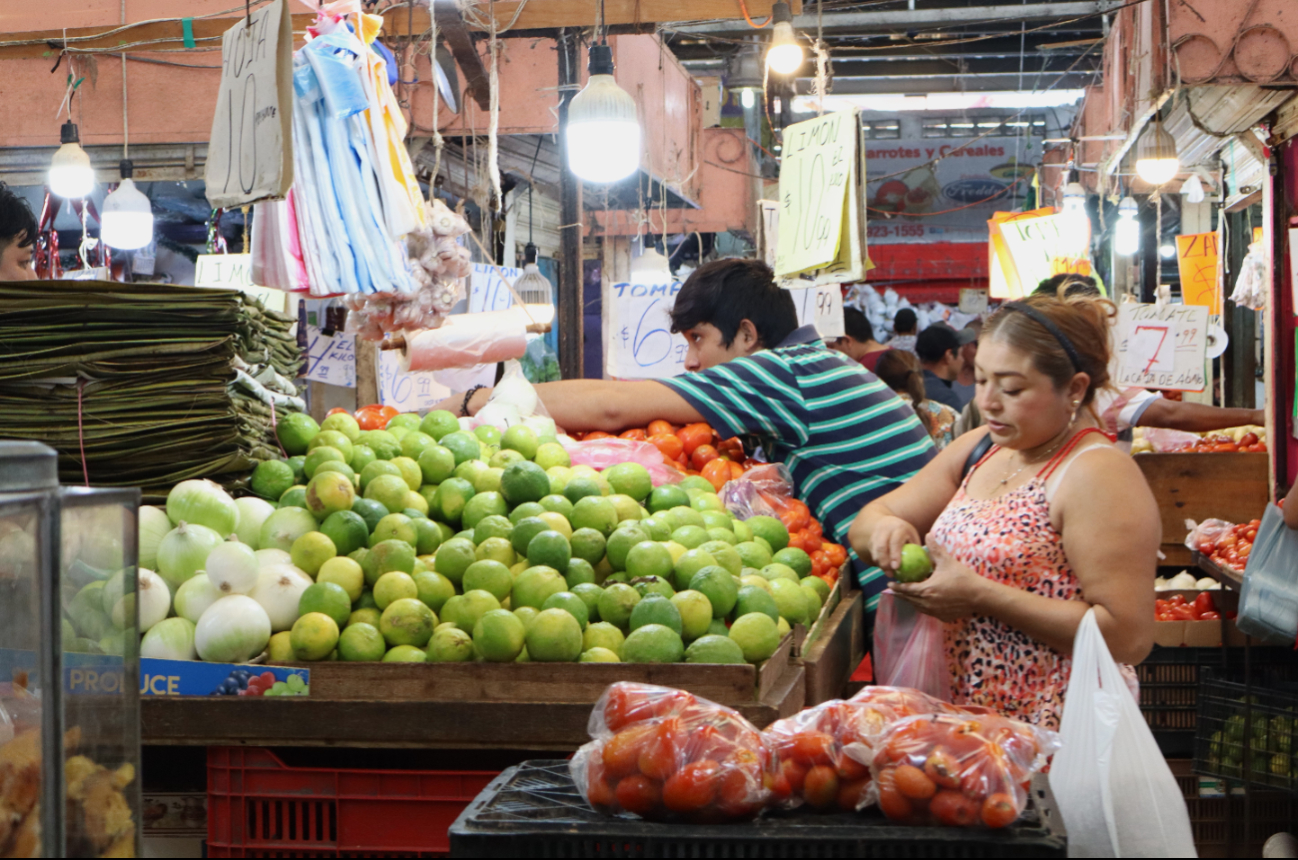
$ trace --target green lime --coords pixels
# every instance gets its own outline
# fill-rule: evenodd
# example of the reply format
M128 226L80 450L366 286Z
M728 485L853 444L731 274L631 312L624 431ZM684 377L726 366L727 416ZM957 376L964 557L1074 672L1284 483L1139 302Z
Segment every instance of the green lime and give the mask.
M526 633L525 625L520 619L509 611L504 609L495 609L484 613L473 626L473 643L486 662L514 662L523 650Z
M401 441L402 456L417 460L426 449L437 445L436 441L429 435L418 431L413 431L405 436Z
M618 517L616 509L612 502L602 496L587 496L579 499L574 505L574 509L570 521L574 529L587 528L592 528L607 536L611 535L618 523Z
M527 459L522 454L517 451L506 449L496 451L492 454L488 461L490 467L503 469L514 463L523 461Z
M278 500L295 482L294 470L287 461L277 460L269 460L260 462L251 475L251 490L261 497L274 501Z
M415 544L417 555L422 556L434 553L442 541L442 532L438 525L425 517L421 517L413 520L416 536Z
M583 475L574 475L567 483L561 493L574 504L582 498L590 496L603 496L602 490L596 478Z
M729 638L739 646L746 662L757 664L771 657L779 647L781 637L777 623L764 613L754 612L743 616L732 623L729 632Z
M566 572L571 556L571 549L567 539L559 532L548 529L536 534L529 542L525 553L531 564L548 566L562 573Z
M481 458L481 444L472 434L464 431L457 431L446 435L437 440L440 445L451 451L454 456L457 465L468 460Z
M740 542L751 541L754 536L750 527L742 521L732 518L731 526L737 538Z
M305 472L305 455L297 455L287 458L286 464L292 469L295 483L304 483L306 479Z
M511 542L514 549L521 555L526 555L531 540L537 535L544 531L551 530L550 525L538 517L527 517L515 522L511 536Z
M563 535L566 539L570 538L573 532L572 526L568 519L561 514L553 511L545 511L537 515L537 518L547 523L548 528L558 532Z
M352 559L343 556L339 556L328 560L321 566L316 575L316 582L333 582L342 587L347 593L350 601L354 603L361 597L365 583L364 575L361 565Z
M430 608L412 596L393 599L383 611L380 622L380 631L388 644L394 646L406 645L421 648L427 644L437 623L437 617ZM389 574L386 576L398 576L402 574Z
M523 518L536 517L547 511L538 502L525 502L513 508L508 515L511 522L516 526Z
M818 590L814 587L806 585L799 585L807 599L808 614L806 624L811 626L820 615L823 604L823 600Z
M621 662L617 654L608 649L601 647L597 647L584 650L579 657L578 662L583 663L614 663Z
M424 449L420 454L417 461L420 467L424 482L431 484L438 484L452 476L456 467L456 457L449 449L439 445L433 445Z
M358 498L353 501L352 512L360 516L366 525L366 538L365 543L367 546L369 533L375 529L380 521L391 512L381 503L372 499Z
M732 575L720 566L712 565L700 569L690 580L689 589L700 592L706 597L712 605L714 618L722 618L728 615L736 603L738 594L738 585Z
M405 644L392 647L382 658L382 662L419 663L427 662L428 658L424 650L414 646Z
M370 537L370 545L374 546L386 540L400 540L412 546L417 542L417 533L413 521L409 516L399 513L394 513L383 517L375 528Z
M707 634L693 641L685 651L684 657L685 663L708 664L743 664L747 662L744 658L744 652L736 642L724 634Z
M705 527L710 530L714 528L721 528L729 532L733 537L733 519L728 513L721 511L708 510L701 512Z
M662 521L658 515L647 517L638 521L638 527L646 531L649 536L649 539L657 541L665 541L669 539L672 531L668 524Z
M588 614L588 621L592 623L599 621L598 601L603 592L603 588L592 582L582 582L569 585L569 591L578 596L585 602Z
M799 576L791 567L779 563L773 562L765 566L759 571L761 575L769 581L773 581L777 579L783 579L795 583L799 583Z
M608 500L613 504L619 519L619 524L625 522L637 522L648 515L646 510L634 499L628 495L615 493L608 496Z
M716 491L711 483L706 479L698 475L691 475L683 478L676 486L684 491L697 490L708 493L712 493Z
M641 575L633 571L628 570L627 556L632 548L642 542L649 542L649 534L637 526L622 526L614 530L607 540L606 553L610 566L616 571L627 570L631 576ZM652 570L643 575L662 574L657 570ZM662 552L666 553L665 547Z
M362 567L365 572L367 584L373 586L384 573L396 571L412 574L415 567L416 555L413 547L401 540L388 540L375 544L361 562Z
M591 565L598 564L601 559L605 557L607 544L606 538L600 531L590 528L579 528L574 531L570 539L570 544L573 557L583 559Z
M772 555L765 547L754 541L741 541L735 548L741 558L744 567L750 567L760 569L771 563Z
M385 611L394 601L405 599L417 599L418 589L411 575L401 571L389 571L381 575L374 585L372 593L377 606L381 611ZM396 644L411 644L409 643L392 643Z
M572 463L569 455L562 445L554 441L541 441L533 459L538 465L547 470L554 467L568 467Z
M409 490L417 492L423 483L422 471L416 460L405 456L394 457L390 462L397 467Z
M390 511L401 511L405 506L405 500L409 487L399 475L383 474L372 479L364 489L364 497L379 502ZM374 463L369 469L378 464Z
M728 570L732 575L737 576L742 575L743 561L733 544L725 541L709 541L697 548L712 556L715 563Z
M456 537L442 543L438 548L435 556L434 569L455 584L459 584L468 568L472 564L476 561L476 548L471 541Z
M593 566L584 559L576 557L570 559L567 569L564 574L565 580L570 588L582 584L595 584L597 579Z
M461 478L467 481L476 487L479 478L488 471L489 467L484 461L477 459L471 459L457 465L453 474L454 477Z
M752 529L754 536L764 538L773 550L777 552L787 547L789 538L788 530L780 520L770 516L760 515L749 518L744 521L748 527Z
M320 427L315 420L305 413L292 413L277 421L276 435L284 449L289 455L301 455L307 452L309 444L320 431Z
M313 578L325 562L337 555L336 548L331 540L324 534L316 531L312 531L302 535L294 540L290 550L291 559L294 565Z
M290 643L296 659L307 661L323 660L333 652L340 638L339 626L335 618L320 612L313 611L302 614L294 623L290 632Z
M506 466L501 478L501 491L506 501L513 505L517 505L527 502L537 502L550 493L550 479L539 466L529 461L520 461Z
M388 476L403 477L400 468L387 460L376 460L363 467L360 473L360 480L362 491L366 491L373 480L384 475Z
M314 476L320 465L327 461L336 461L342 463L347 463L341 451L331 446L319 446L307 454L303 464L304 475L307 480Z
M670 627L679 637L682 632L682 620L679 610L669 599L658 594L651 594L645 596L633 609L629 622L629 627L632 631L649 624L658 624Z
M554 466L545 470L550 480L550 493L557 494L562 494L572 476L572 471L569 467L561 466Z
M377 456L373 449L366 445L359 444L354 445L352 457L349 463L354 471L359 474L365 467L377 460Z
M650 623L633 630L627 637L622 647L621 657L624 662L633 663L676 663L683 659L685 648L679 634L670 627L660 624Z
M493 516L503 518L508 512L508 506L501 493L488 491L474 494L465 504L461 517L461 522L465 528L476 528L479 522L485 518Z
M454 623L462 630L470 634L477 622L486 612L501 608L500 602L491 594L484 590L470 590L464 594L452 597L443 605L442 620Z
M351 623L341 632L337 645L340 659L349 662L374 662L382 660L387 647L382 635L376 627L368 623Z
M567 585L562 575L552 568L545 566L532 566L520 573L515 580L511 593L511 600L514 608L529 606L540 608L549 596L567 589Z
M576 618L583 631L589 623L589 611L586 601L578 595L568 591L561 591L553 594L546 598L541 607L542 611L557 608L568 612Z
M377 629L380 619L381 614L376 607L354 608L348 620L348 627L360 623L369 624ZM371 594L369 592L363 592L363 596Z
M594 648L604 648L616 655L620 655L622 645L625 640L623 632L617 627L606 622L592 622L583 631L583 649L587 651Z
M738 539L729 529L718 527L713 527L706 530L710 542L722 542L733 546L738 544Z
M570 518L573 511L573 502L563 495L552 493L543 497L538 503L548 511L558 513L566 518Z
M649 495L646 506L652 514L682 506L688 506L689 502L688 494L678 485L663 485L653 489Z
M582 629L576 618L564 609L553 608L542 610L527 629L526 638L527 651L531 660L537 662L572 662L578 659L582 651Z
M435 612L440 612L445 602L455 595L455 586L448 578L432 570L426 570L416 573L412 577L417 589L417 598Z
M505 515L487 515L478 520L474 528L474 544L480 544L488 538L493 537L502 537L508 539L512 534L514 526Z
M627 629L634 607L641 601L641 595L635 588L625 583L616 583L606 586L599 598L598 605L599 615L602 620L622 629Z
M315 471L315 477L319 477L322 473L329 472L335 472L345 476L352 482L354 487L359 483L359 479L352 467L346 463L330 460L319 464Z
M490 445L499 448L501 443L502 435L500 430L494 426L489 424L482 424L472 430L476 438L485 445Z
M779 616L786 619L791 625L798 624L806 624L809 618L810 608L807 594L795 580L791 581L784 578L777 578L770 581L771 589L771 595L776 605Z
M505 431L501 439L501 448L517 451L530 461L536 456L539 443L535 431L522 424L516 424Z
M319 469L307 485L305 497L307 507L316 518L324 518L335 512L350 510L356 496L352 481L349 477L336 472Z
M667 580L659 576L635 577L629 583L644 597L655 594L668 598L674 596L675 590Z
M465 592L476 589L488 591L499 600L503 600L510 595L513 584L513 579L507 566L496 560L479 560L470 565L463 574L462 583Z
M678 610L682 626L682 638L688 642L701 637L707 633L713 619L710 601L700 592L685 589L670 597L671 604Z
M400 455L400 442L394 435L384 430L362 432L357 443L371 448L379 460L388 460Z
M717 565L718 563L715 557L702 548L686 551L674 562L672 579L681 591L691 587L689 584L694 575L705 567Z
M664 544L648 540L640 540L630 547L625 556L625 570L630 578L637 579L644 577L657 577L665 580L672 575L673 565L670 552ZM619 535L615 531L614 538ZM610 538L610 549L612 544Z
M456 627L448 627L444 625L438 628L431 638L425 651L428 662L471 662L474 658L474 644L470 634Z
M805 576L800 580L799 584L804 587L809 587L816 591L822 606L829 596L832 590L830 585L822 578L814 576Z
M390 419L385 428L390 431L398 428L402 428L408 430L417 430L421 425L421 419L419 415L415 413L402 413Z
M307 447L308 458L311 451L319 447L331 447L341 452L343 462L350 462L354 450L353 441L341 432L329 430L322 430L312 438Z
M704 528L706 521L701 512L687 506L680 506L671 509L671 513L676 519L679 525L674 531L682 527L689 526L693 526Z
M460 431L460 425L457 417L447 410L435 410L426 414L418 426L420 431L438 441L448 434Z
M372 590L368 588L362 592L362 596L354 605L356 610L372 609L377 612L377 605L373 598ZM377 615L374 624L377 626ZM363 564L363 559L357 562Z
M752 612L760 612L769 616L773 620L778 621L780 614L773 598L769 591L754 585L742 585L739 589L733 613L736 619Z
M651 476L647 468L639 463L628 462L614 465L603 471L603 475L615 493L624 494L641 503L649 496L653 489Z
M299 598L298 613L300 617L310 613L322 613L331 618L339 628L346 626L350 615L352 602L346 590L335 582L317 582L307 587L301 594Z
M451 477L439 484L437 492L430 508L433 515L442 521L452 525L461 524L463 513L468 503L476 494L472 484L464 479Z
M361 431L357 420L350 414L343 412L338 412L327 416L320 425L321 431L334 431L341 432L353 442L359 438Z
M676 529L670 539L690 549L696 548L708 541L708 534L701 526L686 525Z

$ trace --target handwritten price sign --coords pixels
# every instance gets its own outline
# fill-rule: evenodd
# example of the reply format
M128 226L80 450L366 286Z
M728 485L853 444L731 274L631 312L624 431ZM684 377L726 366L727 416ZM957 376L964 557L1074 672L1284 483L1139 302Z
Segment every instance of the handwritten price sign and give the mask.
M278 0L240 19L224 34L222 44L222 70L205 171L207 201L214 207L233 208L269 198L282 198L294 182L291 140L292 92L292 19L285 0Z
M314 326L308 326L308 354L306 378L313 381L351 388L356 388L356 353L354 336L341 332L330 335L323 334L321 330Z
M399 358L395 352L380 350L378 363L379 385L379 399L382 404L392 406L403 412L421 412L429 410L437 403L450 395L451 390L437 381L432 371L418 372L402 372Z
M479 263L474 263L469 287L468 308L469 313L505 310L514 305L513 296L509 288L522 274L522 269L496 266Z
M1209 316L1207 307L1191 305L1171 305L1121 304L1119 308L1117 351L1118 363L1114 381L1120 388L1135 387L1190 391L1202 391L1206 384L1206 353L1209 331Z
M775 271L781 277L830 266L839 258L850 186L857 182L857 136L859 124L855 110L847 110L792 125L785 130L779 188L778 234Z
M843 308L841 286L836 283L802 289L790 290L797 312L799 326L813 324L822 338L829 339L837 338L844 335Z
M682 335L671 333L670 313L681 284L673 282L669 284L645 284L619 283L611 286L605 313L610 315L609 335L606 347L606 365L609 376L630 379L649 379L675 376L684 372L684 361L687 345Z
M1220 314L1222 297L1220 280L1218 234L1213 232L1199 234L1181 235L1176 237L1178 256L1178 262L1183 300L1188 305L1200 305L1208 308L1211 314Z

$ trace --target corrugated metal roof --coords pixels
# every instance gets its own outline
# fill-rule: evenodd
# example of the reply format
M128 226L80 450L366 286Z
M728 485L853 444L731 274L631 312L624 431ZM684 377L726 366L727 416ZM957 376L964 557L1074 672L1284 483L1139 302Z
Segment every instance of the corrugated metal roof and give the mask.
M1214 153L1221 149L1234 135L1247 130L1293 96L1292 91L1268 89L1252 85L1206 86L1187 88L1172 108L1163 124L1177 142L1178 154L1183 168L1210 164Z

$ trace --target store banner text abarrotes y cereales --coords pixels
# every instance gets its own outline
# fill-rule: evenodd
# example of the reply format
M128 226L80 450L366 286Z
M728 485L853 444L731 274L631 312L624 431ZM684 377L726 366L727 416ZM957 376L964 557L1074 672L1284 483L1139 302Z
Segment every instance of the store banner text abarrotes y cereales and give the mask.
M224 34L222 44L222 70L205 171L206 195L213 208L236 208L262 200L285 197L293 182L292 131L292 59L293 41L291 16L286 0L278 0L241 18Z

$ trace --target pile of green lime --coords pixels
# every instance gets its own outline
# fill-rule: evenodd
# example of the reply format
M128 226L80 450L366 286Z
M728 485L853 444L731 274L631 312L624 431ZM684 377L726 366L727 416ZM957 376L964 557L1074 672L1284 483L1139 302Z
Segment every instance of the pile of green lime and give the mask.
M778 518L760 516L737 522L726 510L710 483L697 475L654 488L649 471L639 463L620 463L600 471L573 463L559 440L524 425L468 430L448 411L397 415L383 430L361 431L353 417L339 413L317 426L307 416L293 415L278 426L289 460L263 462L252 475L251 490L276 506L261 528L262 549L285 551L261 563L294 565L316 582L302 593L297 622L282 644L298 660L437 662L626 662L759 663L769 658L794 625L814 622L830 592L825 581L809 575L812 561L803 550L788 546L789 534Z

